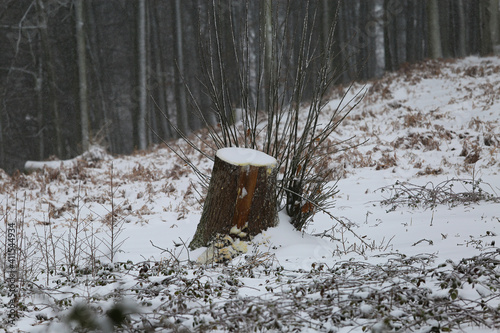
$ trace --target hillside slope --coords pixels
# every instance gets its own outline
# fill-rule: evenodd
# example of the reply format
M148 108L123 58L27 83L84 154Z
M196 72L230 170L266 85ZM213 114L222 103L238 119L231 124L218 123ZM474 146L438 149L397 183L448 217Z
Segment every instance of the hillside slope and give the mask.
M14 175L0 174L0 208L4 221L1 231L2 247L7 247L8 224L17 220L17 241L21 248L16 257L18 272L24 282L19 288L21 304L16 305L22 317L13 324L21 331L68 331L67 316L70 306L82 302L92 305L89 311L99 313L97 327L109 326L105 312L118 300L132 313L121 331L144 331L148 327L164 332L197 331L246 331L250 330L360 332L369 329L375 332L398 331L468 331L495 332L499 326L500 289L500 236L500 58L470 58L454 61L430 61L406 67L375 81L353 86L346 100L362 90L364 98L330 139L335 143L355 136L348 144L367 143L325 157L325 163L335 167L339 192L335 207L327 214L317 213L304 233L295 232L282 213L280 225L255 238L247 253L224 265L201 265L194 262L204 249L189 252L186 247L194 233L201 214L203 192L194 173L172 152L163 146L129 156L91 155L72 166ZM212 164L184 143L178 143L199 168L209 175ZM337 88L323 115L339 105L343 88ZM4 282L1 297L4 305L11 301Z

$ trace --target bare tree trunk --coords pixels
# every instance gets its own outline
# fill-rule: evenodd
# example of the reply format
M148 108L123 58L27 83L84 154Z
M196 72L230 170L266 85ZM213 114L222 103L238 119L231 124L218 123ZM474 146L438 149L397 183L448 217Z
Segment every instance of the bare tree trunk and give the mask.
M491 19L492 15L491 11L492 7L491 4L492 0L480 0L479 3L480 27L480 55L485 56L489 55L493 53L492 37L491 24Z
M357 63L363 67L360 72L360 79L368 79L375 76L376 68L376 45L373 32L369 30L368 22L371 20L374 8L374 4L373 1L361 1L359 7L359 11L357 14L359 21L358 25L364 28L358 32L359 36L357 39L359 46Z
M255 236L267 228L275 226L277 222L276 181L278 169L276 159L259 151L245 148L223 148L218 151L216 155L208 192L199 224L195 235L189 246L193 249L206 246L219 234L246 239L250 236Z
M325 52L327 48L329 43L328 37L329 38L331 23L330 13L329 0L322 0L322 6L323 16L322 29L323 45Z
M264 79L264 90L262 95L264 99L263 106L270 104L266 102L270 100L269 94L271 90L272 82L272 75L274 72L273 63L272 65L273 57L273 44L272 11L272 0L263 0L262 3L263 7L264 19L263 33L264 45L264 73L263 71Z
M40 34L43 51L44 64L46 64L49 90L49 106L53 114L53 123L56 140L56 152L59 158L64 158L63 153L62 135L61 130L59 107L57 96L57 87L55 73L54 63L51 48L49 44L49 37L47 31L48 20L44 2L43 0L37 0L37 9L40 20Z
M161 29L159 11L154 5L151 12L152 28L152 37L154 41L153 50L154 60L156 67L156 71L158 84L157 93L157 105L161 112L154 112L157 116L158 114L157 121L160 125L163 139L172 137L171 129L168 123L168 108L166 98L166 71L164 67L163 60L164 57L162 51L161 45L162 41L160 37L161 35Z
M439 0L438 3L438 13L442 13L439 16L439 27L441 43L441 47L442 53L444 58L449 58L453 56L453 47L454 45L452 28L454 31L456 27L452 27L452 7L452 3L448 0Z
M87 49L89 56L92 72L95 78L95 98L99 100L99 103L95 103L100 105L100 110L96 107L94 114L98 112L101 114L99 123L98 124L99 131L103 131L102 136L105 139L109 149L112 153L118 151L112 134L110 115L108 109L108 102L106 94L103 87L103 79L106 75L103 70L103 65L101 56L103 52L100 48L99 29L98 30L95 14L95 2L89 1L87 7L86 16L88 40ZM88 100L92 100L92 96L90 96Z
M443 54L441 46L441 39L439 21L439 9L437 0L427 0L427 10L428 32L429 57L434 59L441 58Z
M176 54L177 58L176 61L178 68L178 78L177 82L178 88L178 93L176 97L177 103L177 128L184 134L188 134L187 108L186 93L184 84L183 80L183 76L185 72L184 69L183 38L182 29L183 26L182 21L182 17L181 4L180 0L175 0L175 9L176 31Z
M45 157L45 145L44 126L43 103L43 76L42 57L39 57L38 72L38 76L36 79L35 89L37 96L37 118L38 132L39 150L38 154L39 160L43 160Z
M491 0L490 3L490 13L491 11L490 24L491 36L493 48L498 44L500 43L500 38L499 23L498 21L500 13L499 12L499 1L495 0Z
M384 10L384 33L383 31L384 39L384 48L385 70L391 71L396 69L399 63L397 46L398 42L398 35L396 26L397 22L397 17L393 14L391 6L394 3L389 0L384 0L383 6Z
M5 168L5 146L3 130L3 122L4 124L3 117L4 112L5 114L5 109L2 105L2 109L0 109L0 166L1 168Z
M416 18L416 9L415 0L409 0L407 3L405 15L406 19L406 61L412 63L416 61L417 57L415 49L417 44L416 27L415 28Z
M147 148L146 124L147 110L146 69L147 56L146 53L146 0L139 0L138 5L138 70L139 68L138 77L138 88L139 92L138 111L138 121L137 125L138 135L138 149L143 150Z
M90 132L89 121L88 98L87 80L86 49L83 10L83 0L75 0L76 20L76 28L77 50L78 61L79 83L79 95L80 109L82 150L86 152L89 148L90 142L89 134Z
M457 14L458 22L458 38L457 53L458 57L465 57L466 55L466 37L465 18L463 0L458 0L456 6L457 4L457 10L458 16Z
M426 39L425 30L425 23L424 23L426 15L426 8L425 1L417 0L415 4L416 8L416 13L417 17L416 21L417 41L415 51L417 55L416 60L423 60L426 56L426 47L425 43Z

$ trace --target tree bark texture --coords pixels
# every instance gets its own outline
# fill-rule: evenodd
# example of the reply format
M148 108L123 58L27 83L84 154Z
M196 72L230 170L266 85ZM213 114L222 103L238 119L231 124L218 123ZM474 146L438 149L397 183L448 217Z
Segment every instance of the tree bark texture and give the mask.
M490 19L490 24L491 36L493 47L494 48L500 41L499 19L500 13L500 4L498 1L492 0L490 2L490 10L491 14Z
M138 3L138 67L138 88L139 92L138 111L138 130L137 128L139 149L143 150L147 148L146 124L147 110L147 77L146 68L147 64L146 45L146 0L140 0Z
M84 25L83 7L84 5L83 0L76 0L75 4L76 24L77 53L78 57L79 88L80 115L82 139L82 149L84 152L88 150L90 145L90 131L89 118L88 99L87 76L86 53L86 47Z
M464 11L463 0L458 0L457 2L458 30L458 38L457 53L456 53L458 57L465 57L466 53L466 30L465 15Z
M494 7L492 3L495 2L492 0L480 0L479 3L480 27L480 56L488 56L493 54L493 33L492 28L495 24L492 24L492 18L494 18L493 9Z
M175 19L176 25L175 30L176 38L175 49L177 58L175 59L177 67L176 73L177 77L177 91L176 95L177 117L177 129L185 135L189 133L188 122L188 118L186 96L186 90L183 79L185 74L183 44L184 43L183 36L183 31L181 3L181 0L175 0Z
M52 49L51 40L48 31L48 16L46 10L44 1L38 0L37 3L37 10L40 20L39 24L40 24L39 30L42 47L43 61L47 68L47 77L49 94L49 108L52 112L53 116L53 124L55 135L55 150L59 158L64 158L63 152L62 133L62 129L60 119L59 104L57 94L58 89L54 57L52 53Z
M441 37L439 21L439 8L437 0L427 0L427 8L428 30L429 56L430 58L435 59L442 58L443 54L441 46Z
M192 241L189 246L192 250L207 245L219 234L245 239L260 233L264 230L277 225L276 179L278 170L276 165L236 165L225 161L216 156L209 187L201 218Z

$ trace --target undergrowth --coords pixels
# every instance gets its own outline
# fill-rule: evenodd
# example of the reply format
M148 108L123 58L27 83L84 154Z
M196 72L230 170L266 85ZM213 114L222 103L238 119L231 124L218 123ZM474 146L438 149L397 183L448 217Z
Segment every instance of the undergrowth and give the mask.
M57 327L61 331L105 331L114 326L113 332L129 332L162 330L168 332L203 332L217 330L222 332L261 331L299 331L308 330L334 332L342 328L358 329L375 332L406 331L446 332L465 327L495 327L499 326L500 250L490 249L475 257L435 264L433 255L424 254L409 257L395 253L380 254L385 263L377 264L352 260L338 262L332 266L314 262L309 269L287 270L271 256L258 255L229 265L201 266L188 261L182 263L174 256L156 261L116 263L112 265L98 265L98 284L92 285L92 296L82 295L83 287L68 291L65 282L59 282L46 289L31 283L25 290L33 295L60 294L51 302L32 299L25 304L24 311L38 317L40 325L46 325L47 332ZM260 280L260 287L245 285L248 278ZM56 315L48 317L42 309L49 306L54 309ZM108 290L110 285L116 292L111 294L99 293L100 288ZM85 281L89 272L80 271L78 278ZM122 280L130 287L119 287Z
M429 182L424 185L418 185L407 182L401 182L397 181L395 184L383 187L377 190L383 193L388 192L389 196L381 201L381 205L390 206L389 211L393 211L401 207L433 209L438 205L447 205L451 207L476 203L481 201L492 202L500 202L500 197L490 193L483 188L487 187L494 192L493 188L488 184L479 179L472 178L468 179L463 179L453 178L437 183Z

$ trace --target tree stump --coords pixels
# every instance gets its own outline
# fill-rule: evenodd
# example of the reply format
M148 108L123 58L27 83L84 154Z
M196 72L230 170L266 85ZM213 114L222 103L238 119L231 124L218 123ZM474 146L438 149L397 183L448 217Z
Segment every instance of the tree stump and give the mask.
M258 234L264 230L277 224L276 182L277 174L277 163L276 159L262 152L246 148L224 148L217 151L208 191L201 218L192 241L189 246L192 250L207 245L219 235L227 235L241 239L245 239Z

